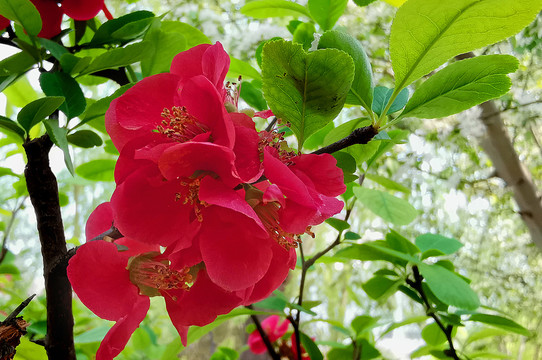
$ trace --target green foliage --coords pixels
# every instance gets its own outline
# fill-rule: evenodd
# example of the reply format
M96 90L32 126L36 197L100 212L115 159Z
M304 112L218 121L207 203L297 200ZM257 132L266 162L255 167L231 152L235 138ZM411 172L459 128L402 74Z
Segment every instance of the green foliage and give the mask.
M91 148L97 146L101 146L103 143L103 141L99 135L94 132L90 130L80 130L68 135L67 138L68 142L74 145L84 148Z
M257 18L281 17L290 16L298 16L303 15L309 18L311 17L309 11L304 7L291 1L285 0L255 0L257 1L252 1L244 5L241 9L241 13L247 16Z
M302 346L304 347L311 360L322 360L324 359L322 354L319 348L318 347L311 338L302 332L299 333Z
M174 57L178 53L187 49L187 42L186 38L182 33L176 32L165 32L159 28L157 29L153 29L146 34L145 39L147 41L151 44L151 48L149 50L149 55L144 58L141 62L143 76L148 76L164 72L168 72Z
M436 234L431 234L427 233L416 237L415 242L421 251L425 253L432 250L436 250L438 255L447 255L452 254L459 250L463 245L462 243L455 239L446 237Z
M35 36L41 31L42 25L42 21L39 13L34 5L28 0L0 0L0 15L12 20L19 24L31 35Z
M353 190L357 199L368 209L378 216L391 223L397 225L406 225L412 222L417 217L418 213L416 209L405 200L394 196L386 192L378 190L360 187Z
M531 22L542 7L542 0L518 0L513 2L505 0L459 0L452 2L443 2L439 0L410 0L400 7L392 24L390 39L390 55L395 76L396 90L400 90L453 57L505 39L515 34Z
M376 114L380 115L383 113L387 106L394 93L394 89L390 89L382 86L377 86L374 90L374 97L371 108ZM391 114L400 110L404 107L408 100L408 96L409 94L408 89L404 89L398 93L391 105L387 110L385 114Z
M531 332L522 326L511 320L507 318L501 316L488 314L477 313L470 316L468 320L482 323L499 328L505 330L509 332L515 333L526 336L532 336Z
M154 13L147 11L137 11L108 21L98 28L89 44L90 46L95 47L102 46L105 44L123 44L143 36L146 31L154 20Z
M81 177L88 180L95 181L114 181L115 160L104 159L100 160L93 160L80 165L75 169L75 173Z
M77 81L76 81L68 74L60 72L51 73L49 72L45 72L40 75L40 84L43 91L47 96L62 96L65 100L62 105L60 105L59 110L65 114L69 120L83 113L86 107L86 101L83 93Z
M16 136L14 137L19 138L23 141L25 140L25 130L19 126L16 122L8 118L1 116L0 117L0 129L4 134Z
M141 60L148 56L152 46L150 42L146 41L142 41L122 48L118 48L108 51L97 57L85 68L80 73L80 75L89 74L102 70L129 65L133 63Z
M36 125L50 115L57 109L65 102L65 98L61 96L49 96L34 101L25 106L19 113L17 117L18 122L27 133L29 133L31 128Z
M346 104L360 105L369 111L373 102L374 83L370 61L365 51L360 42L345 32L339 31L327 31L322 35L317 47L322 49L329 48L333 48L341 50L345 52L351 56L354 62L355 68L355 73L352 85L346 99Z
M400 117L439 118L455 114L488 100L498 97L506 93L510 88L511 82L506 74L517 70L518 62L513 56L505 55L486 55L456 62L433 75L416 90Z
M332 29L339 18L345 11L348 0L308 0L308 8L314 20L320 25L321 29L325 31Z
M307 138L336 117L342 108L353 78L354 70L352 59L345 53L335 49L325 49L307 53L303 50L301 45L291 43L283 41L273 41L264 45L262 66L264 95L273 113L284 121L289 123L291 128L298 140L298 146L301 147Z
M55 145L56 145L63 151L64 157L64 161L70 173L73 175L75 174L74 169L73 162L72 162L67 139L67 129L59 126L58 119L51 119L43 121L45 126L47 133Z

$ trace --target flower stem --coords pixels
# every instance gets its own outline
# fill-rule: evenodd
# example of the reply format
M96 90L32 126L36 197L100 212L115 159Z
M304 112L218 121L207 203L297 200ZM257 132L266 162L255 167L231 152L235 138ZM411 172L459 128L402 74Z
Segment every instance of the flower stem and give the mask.
M261 323L256 315L251 314L250 316L252 320L256 326L257 330L261 337L266 347L269 354L272 358L274 360L280 360L280 357L276 352L266 333L262 327ZM245 307L252 310L254 309L252 305L249 305Z

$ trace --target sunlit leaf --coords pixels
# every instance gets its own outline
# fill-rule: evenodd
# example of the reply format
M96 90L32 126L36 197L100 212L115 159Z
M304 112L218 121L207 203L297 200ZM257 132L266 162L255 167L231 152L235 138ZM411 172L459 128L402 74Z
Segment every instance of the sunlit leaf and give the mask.
M100 160L93 160L78 166L75 170L76 174L85 179L95 181L114 181L115 160L102 159Z
M66 100L59 108L66 116L69 120L83 113L86 107L86 101L82 90L77 81L76 81L68 74L61 72L53 72L55 73L45 72L40 75L40 85L45 94L49 96L61 96Z
M469 321L473 321L482 323L496 327L511 332L526 336L531 336L531 332L522 326L510 319L496 315L478 313L470 316Z
M348 0L308 0L308 6L309 10L313 18L320 26L324 31L332 29L339 18L345 11Z
M311 17L309 11L304 7L292 1L284 0L257 0L246 3L241 9L241 13L247 16L257 18L281 17L290 16L296 17L303 15L309 18Z
M417 217L418 213L416 209L407 201L382 191L361 187L353 189L356 197L362 204L376 215L393 224L398 225L406 225L412 222Z
M17 117L17 121L23 128L28 134L31 128L43 120L50 115L64 103L65 98L61 96L48 96L34 101L25 106L19 113Z
M34 5L28 0L0 0L0 15L14 21L19 24L31 35L38 35L42 28L42 20L40 14Z

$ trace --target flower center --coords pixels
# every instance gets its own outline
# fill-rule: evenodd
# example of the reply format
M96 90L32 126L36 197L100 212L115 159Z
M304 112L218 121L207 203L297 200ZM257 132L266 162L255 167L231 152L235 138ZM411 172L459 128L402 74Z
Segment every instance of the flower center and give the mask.
M281 206L279 202L274 201L265 203L263 200L263 192L260 190L253 187L246 189L246 200L249 205L251 205L269 234L278 244L287 250L297 247L301 242L301 234L295 234L287 232L283 229L279 221L279 216L278 212ZM310 225L305 232L313 237L315 236L310 230Z
M182 143L191 140L201 134L209 132L209 130L207 126L199 122L193 115L189 114L184 106L183 107L173 106L171 111L165 107L161 115L163 119L156 129L160 133L175 141Z
M194 212L196 217L199 222L203 222L202 209L210 205L204 201L201 201L198 196L201 180L205 175L201 175L193 179L187 178L182 179L180 183L183 187L183 191L175 194L175 201L182 201L183 204L187 204L193 206Z
M193 282L193 278L190 272L190 268L186 267L179 271L171 269L168 260L158 260L154 259L160 254L156 252L151 252L129 258L127 269L129 270L130 281L138 287L141 295L154 296L163 296L163 292L176 289L188 290ZM171 297L176 300L174 296Z
M269 132L267 131L260 131L258 134L260 138L258 145L258 149L261 156L263 160L263 151L266 146L274 148L277 152L278 157L281 162L288 166L295 164L291 159L297 156L297 153L291 149L289 147L284 139L284 133L274 130Z

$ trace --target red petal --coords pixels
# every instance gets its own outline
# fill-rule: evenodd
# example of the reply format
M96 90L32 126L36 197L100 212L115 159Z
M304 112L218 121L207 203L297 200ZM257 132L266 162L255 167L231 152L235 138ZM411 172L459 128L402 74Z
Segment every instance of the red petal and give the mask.
M217 205L221 207L233 210L246 216L254 220L261 228L265 234L265 228L251 206L246 202L244 196L235 191L221 182L209 176L202 179L199 192L199 199L213 205Z
M263 110L265 111L260 111L255 113L254 116L266 119L274 115L272 111L273 110Z
M128 258L125 254L119 253L115 245L104 241L94 241L82 245L78 250L75 256L70 259L67 271L69 279L75 292L83 303L93 312L100 317L109 320L115 321L120 319L131 312L133 304L139 301L141 297L138 292L138 288L130 282L129 273L126 269Z
M230 59L228 55L224 50L220 42L215 43L217 44L211 46L207 48L202 58L202 69L203 73L215 86L219 90L223 89L224 84L223 84L230 65Z
M30 0L35 6L40 14L42 21L42 28L37 37L45 38L49 39L59 34L61 30L61 24L62 20L63 12L60 8L55 1L41 0Z
M255 286L249 298L248 297L244 303L248 305L262 300L266 298L284 282L290 270L295 268L296 260L296 254L294 249L292 248L288 251L283 248L275 242L272 246L273 255L272 260L269 266L269 269L265 275Z
M10 20L2 16L0 16L0 30L2 30L6 28L10 25Z
M208 171L218 175L221 180L228 186L234 187L240 182L234 171L234 153L228 148L210 143L187 142L173 146L164 151L158 163L160 169L164 177L171 180L189 177Z
M253 285L263 278L269 268L272 256L272 251L270 247L273 243L268 236L261 237L262 230L254 220L234 211L217 207L210 207L206 209L200 235L200 243L201 253L209 275L213 282L226 290L235 291L244 289Z
M310 178L315 189L321 194L329 196L337 196L343 194L346 190L343 177L343 171L336 166L336 159L329 154L304 154L291 159L295 163L289 168L296 174L302 172Z
M214 321L218 315L227 313L241 304L241 298L236 295L236 293L226 291L213 283L209 278L204 270L200 270L193 286L175 301L171 297L165 296L167 310L173 324L177 329L182 338L184 334L183 344L186 344L186 327L191 325L202 326L206 325Z
M159 74L145 78L129 89L120 97L112 101L110 106L105 116L105 122L107 130L116 148L121 152L125 144L136 137L147 136L160 124L163 119L161 115L164 108L170 109L174 106L179 106L179 76L168 74Z
M171 74L177 75L184 81L191 77L199 75L203 75L202 64L202 59L203 55L207 49L212 46L209 44L200 44L188 50L182 52L178 54L173 58L170 70Z
M92 212L87 221L85 231L87 241L97 236L110 229L113 224L113 212L109 201L101 204Z
M241 113L229 113L235 127L235 144L233 149L236 156L235 165L238 173L242 181L248 183L254 182L260 178L263 172L263 165L260 159L260 154L258 149L259 137L252 119L246 115Z
M130 175L122 184L118 185L111 199L111 203L115 217L114 221L115 225L124 236L143 242L167 246L172 243L183 239L184 228L188 225L191 206L185 205L180 201L176 201L176 194L182 189L178 181L162 181L153 174L151 168L145 168ZM159 173L155 167L154 174Z
M138 327L145 317L150 306L150 301L148 297L140 297L135 303L131 303L132 308L129 313L122 317L117 322L109 331L100 345L96 355L96 360L110 360L117 356L125 347L131 336Z
M61 4L63 10L65 14L75 20L87 20L91 19L96 16L99 12L104 6L104 0L63 0Z
M181 105L186 107L189 114L193 116L200 122L208 126L211 131L211 141L217 144L232 148L234 143L235 131L231 120L225 108L220 94L211 82L205 77L200 75L193 77L186 81L181 92Z

